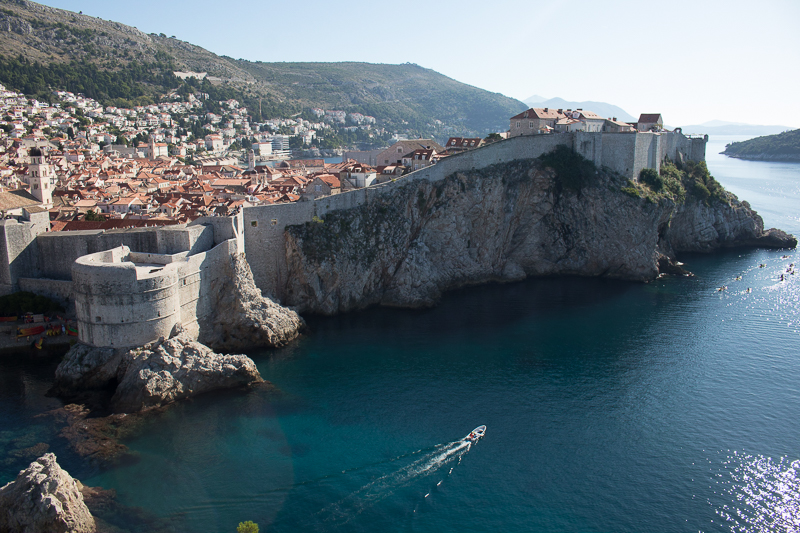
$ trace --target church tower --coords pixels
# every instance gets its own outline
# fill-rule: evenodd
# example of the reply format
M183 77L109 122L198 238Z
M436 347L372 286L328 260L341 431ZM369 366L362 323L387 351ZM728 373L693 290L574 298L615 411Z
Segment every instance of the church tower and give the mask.
M45 209L49 209L53 207L52 196L52 187L51 180L53 174L49 164L47 164L45 156L40 148L32 148L29 153L30 163L28 164L26 177L29 184L31 194L39 200Z
M250 149L249 151L248 149L248 171L254 171L256 166L254 150Z

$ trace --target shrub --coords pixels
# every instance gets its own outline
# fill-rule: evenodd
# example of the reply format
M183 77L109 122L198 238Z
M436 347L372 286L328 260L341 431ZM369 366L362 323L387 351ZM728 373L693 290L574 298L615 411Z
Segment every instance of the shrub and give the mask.
M636 198L640 198L640 195L639 190L635 187L625 187L621 189L622 192L627 195Z
M649 168L645 168L640 171L639 178L640 183L642 183L646 185L656 192L661 191L664 186L664 180L655 169Z
M7 316L21 315L27 312L40 313L44 313L60 311L64 311L63 307L51 299L28 292L21 291L12 294L0 297L0 315Z
M540 160L544 166L552 168L555 172L557 183L562 187L576 192L589 185L597 172L596 166L591 161L586 159L576 152L566 146L560 145L549 153L540 156Z
M257 524L251 521L244 522L240 522L237 528L237 533L259 533L259 528Z

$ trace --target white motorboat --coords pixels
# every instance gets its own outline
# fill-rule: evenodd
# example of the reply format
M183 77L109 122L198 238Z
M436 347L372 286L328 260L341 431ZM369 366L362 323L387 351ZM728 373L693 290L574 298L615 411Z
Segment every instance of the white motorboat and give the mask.
M486 427L485 425L481 425L474 429L465 439L466 440L473 443L476 442L485 435Z

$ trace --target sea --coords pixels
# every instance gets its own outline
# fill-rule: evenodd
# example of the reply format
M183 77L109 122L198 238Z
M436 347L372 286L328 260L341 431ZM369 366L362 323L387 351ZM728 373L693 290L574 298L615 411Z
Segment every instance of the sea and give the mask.
M116 531L235 532L239 522L254 521L262 532L800 532L800 274L800 254L794 250L737 249L706 255L687 254L680 258L696 277L671 277L647 283L578 278L547 278L472 287L447 293L435 308L420 310L374 308L334 317L308 317L309 333L287 348L249 352L275 391L213 393L174 405L123 440L132 454L114 468L103 468L74 456L45 412L61 404L46 395L59 357L29 353L0 355L0 484L13 480L34 449L54 451L63 467L85 484L114 490L125 507L102 516ZM726 143L748 137L716 137L709 140L706 161L716 179L759 212L767 225L800 235L800 164L740 161L719 155ZM478 425L487 425L485 437L473 444L464 437Z

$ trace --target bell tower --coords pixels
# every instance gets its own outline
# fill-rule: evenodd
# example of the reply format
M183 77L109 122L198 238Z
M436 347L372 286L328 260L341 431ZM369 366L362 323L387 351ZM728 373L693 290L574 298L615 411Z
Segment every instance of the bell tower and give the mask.
M53 175L50 166L47 162L44 154L40 148L32 148L29 153L30 162L27 167L26 177L29 184L31 194L39 200L45 209L49 209L53 207L52 196L52 188L51 179Z

